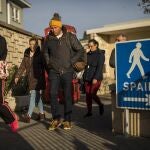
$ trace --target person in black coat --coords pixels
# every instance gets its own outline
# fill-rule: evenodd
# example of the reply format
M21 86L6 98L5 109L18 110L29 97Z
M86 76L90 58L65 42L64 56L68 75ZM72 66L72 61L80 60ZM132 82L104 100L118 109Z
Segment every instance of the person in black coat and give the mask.
M15 83L17 84L24 71L26 71L26 73L28 81L27 80L28 84L30 93L30 101L29 108L27 113L24 117L24 119L26 123L30 123L30 120L33 113L34 108L36 103L38 104L39 111L40 111L39 115L38 120L44 120L45 118L45 116L43 108L42 96L43 90L45 90L46 85L45 78L45 72L47 69L46 62L38 44L38 40L36 37L32 37L29 41L29 48L26 49L24 53L24 56L17 73L15 77Z
M58 93L59 88L62 86L64 90L64 116L63 129L67 130L71 129L72 103L72 82L75 64L80 60L81 56L83 56L84 52L84 50L81 44L75 35L71 33L65 31L62 24L61 18L58 13L55 13L51 20L50 21L50 25L51 31L45 41L43 48L44 55L48 66L49 68L49 72L50 92L51 109L52 113L52 120L50 123L49 130L54 130L60 126L61 124L61 119L62 115L60 111L59 104L57 99Z
M114 77L116 75L115 70L116 63L115 60L115 48L114 48L111 53L109 61L109 64L111 68L114 68ZM124 34L123 33L119 34L116 38L116 42L123 42L127 40L127 36ZM116 90L116 84L115 83L111 83L113 84L109 85L110 90L113 92L117 91Z
M110 56L109 63L110 67L115 68L115 49L113 49ZM122 42L127 40L127 39L126 35L125 35L121 33L121 34L118 35L116 39L116 42Z
M103 69L105 58L105 51L98 48L99 45L97 41L93 39L91 41L90 39L88 43L90 50L87 54L87 65L84 73L83 78L85 82L86 100L88 112L87 113L84 117L87 117L92 116L92 99L99 105L99 109L100 115L102 115L104 111L104 106L101 102L98 96L97 97L97 92L101 84L101 82L103 79Z

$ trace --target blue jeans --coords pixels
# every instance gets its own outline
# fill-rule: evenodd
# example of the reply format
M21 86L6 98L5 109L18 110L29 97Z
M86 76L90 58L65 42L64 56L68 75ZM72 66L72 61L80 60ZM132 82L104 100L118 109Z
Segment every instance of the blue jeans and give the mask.
M31 90L30 93L30 102L29 107L28 114L31 118L36 102L37 102L40 113L44 114L43 113L43 103L40 96L40 91L35 90Z
M72 72L68 72L63 74L56 73L56 72L52 70L51 69L49 73L50 85L50 96L51 110L53 119L60 119L61 117L59 106L58 97L58 91L61 85L62 89L63 87L64 93L64 117L65 121L71 121L72 105L72 82L73 74Z

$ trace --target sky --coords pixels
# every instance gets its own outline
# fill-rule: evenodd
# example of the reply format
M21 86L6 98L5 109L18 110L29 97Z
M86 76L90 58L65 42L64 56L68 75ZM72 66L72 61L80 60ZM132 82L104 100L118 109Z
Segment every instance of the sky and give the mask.
M117 23L124 22L132 20L137 20L146 18L150 18L150 14L145 14L143 13L143 9L137 6L137 5L140 0L27 0L32 6L33 7L24 9L24 29L39 35L44 36L44 28L48 27L49 23L50 20L55 12L58 12L62 18L63 25L64 24L73 25L76 29L78 38L82 38L83 36L84 31L89 30L87 29L99 28L105 25Z

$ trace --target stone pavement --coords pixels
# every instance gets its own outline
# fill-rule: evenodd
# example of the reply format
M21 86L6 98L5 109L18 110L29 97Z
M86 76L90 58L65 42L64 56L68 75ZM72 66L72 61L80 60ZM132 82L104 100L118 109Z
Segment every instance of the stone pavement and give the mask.
M20 127L19 132L15 134L10 132L8 127L4 124L2 120L0 120L0 150L34 150L32 149L39 150L150 150L150 138L139 138L131 137L127 138L121 135L113 136L111 132L111 104L109 99L103 99L105 106L105 112L103 116L100 116L97 105L93 103L93 116L85 119L83 116L86 112L86 106L84 101L81 101L74 105L73 114L73 129L66 131L60 128L55 131L48 131L47 129L49 125L49 119L51 118L50 109L50 105L45 105L46 116L46 120L43 122L38 122L33 119L29 125L20 121ZM36 108L33 116L34 118L37 112Z

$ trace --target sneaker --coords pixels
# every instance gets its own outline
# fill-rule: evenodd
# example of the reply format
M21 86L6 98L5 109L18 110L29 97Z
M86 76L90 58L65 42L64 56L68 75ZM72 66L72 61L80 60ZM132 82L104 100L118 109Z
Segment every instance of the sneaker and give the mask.
M45 114L42 114L40 112L36 120L39 121L44 121L45 119Z
M15 115L15 120L10 124L9 125L11 129L12 132L17 132L17 131L19 127L18 121L18 117L16 116Z
M104 111L104 105L102 103L99 107L99 111L100 115L103 115Z
M83 118L86 118L92 116L92 114L93 113L89 112L83 116L85 117Z
M63 129L66 130L70 130L72 126L71 127L71 122L67 121L64 121L63 124Z
M62 123L58 120L52 120L50 123L49 129L47 130L51 131L57 129L61 124Z

